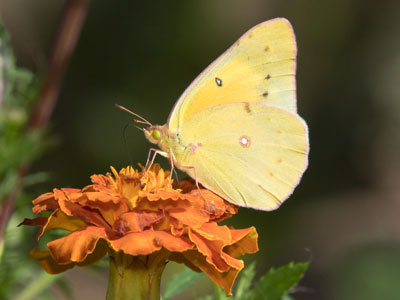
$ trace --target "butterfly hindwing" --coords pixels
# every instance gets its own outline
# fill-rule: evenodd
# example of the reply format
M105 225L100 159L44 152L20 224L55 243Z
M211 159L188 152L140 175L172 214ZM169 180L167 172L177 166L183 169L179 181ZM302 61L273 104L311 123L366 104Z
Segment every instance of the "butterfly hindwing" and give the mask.
M205 186L229 201L241 206L253 207L258 209L269 210L277 208L291 193L297 184L307 165L308 147L308 137L307 128L303 120L296 115L276 107L254 103L231 103L205 109L193 115L185 121L185 125L180 132L180 142L194 149L189 153L175 153L176 159L182 169Z

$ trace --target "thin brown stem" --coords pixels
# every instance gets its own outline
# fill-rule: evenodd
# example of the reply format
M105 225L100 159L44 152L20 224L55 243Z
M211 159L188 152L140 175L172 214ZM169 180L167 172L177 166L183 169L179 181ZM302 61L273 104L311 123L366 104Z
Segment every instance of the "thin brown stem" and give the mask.
M47 123L53 111L68 64L72 53L75 48L80 32L86 16L88 7L90 0L71 0L66 2L65 10L60 24L59 29L53 48L53 52L50 60L46 78L39 95L39 100L33 113L30 118L29 127L38 127Z
M66 70L80 34L87 12L88 6L91 0L70 0L66 2L62 19L60 23L58 33L53 45L52 54L50 58L47 73L36 104L26 129L36 128L44 126L49 120L54 108ZM14 210L18 196L20 192L23 178L27 173L29 169L30 165L25 165L20 167L18 174L18 178L16 183L10 194L3 199L0 209L0 260L4 240L4 236L7 224Z

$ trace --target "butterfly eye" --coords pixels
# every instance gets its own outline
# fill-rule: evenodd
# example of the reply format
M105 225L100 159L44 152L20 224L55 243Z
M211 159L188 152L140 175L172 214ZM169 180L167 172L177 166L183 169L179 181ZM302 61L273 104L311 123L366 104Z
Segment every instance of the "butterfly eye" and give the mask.
M161 138L161 134L159 130L153 130L151 134L152 138L156 139L154 140L159 140Z

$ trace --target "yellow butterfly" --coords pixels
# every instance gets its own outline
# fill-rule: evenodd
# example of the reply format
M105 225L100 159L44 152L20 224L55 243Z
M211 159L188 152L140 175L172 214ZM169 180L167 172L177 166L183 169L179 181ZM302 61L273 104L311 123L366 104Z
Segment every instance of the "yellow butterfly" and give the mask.
M145 135L150 142L158 145L161 150L153 149L157 153L169 158L173 164L207 188L236 205L264 210L276 209L293 192L308 164L308 130L304 121L297 115L295 78L297 49L294 33L288 20L281 18L277 18L262 23L252 28L198 76L180 97L170 114L167 124L154 126L142 118L149 127L144 129Z

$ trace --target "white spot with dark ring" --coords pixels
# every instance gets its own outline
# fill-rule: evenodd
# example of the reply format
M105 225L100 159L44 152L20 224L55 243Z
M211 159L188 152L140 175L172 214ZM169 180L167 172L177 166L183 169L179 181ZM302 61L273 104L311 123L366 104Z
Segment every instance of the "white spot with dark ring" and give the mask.
M241 146L246 148L250 147L251 142L250 138L246 136L242 136L241 138L240 136L239 142Z

